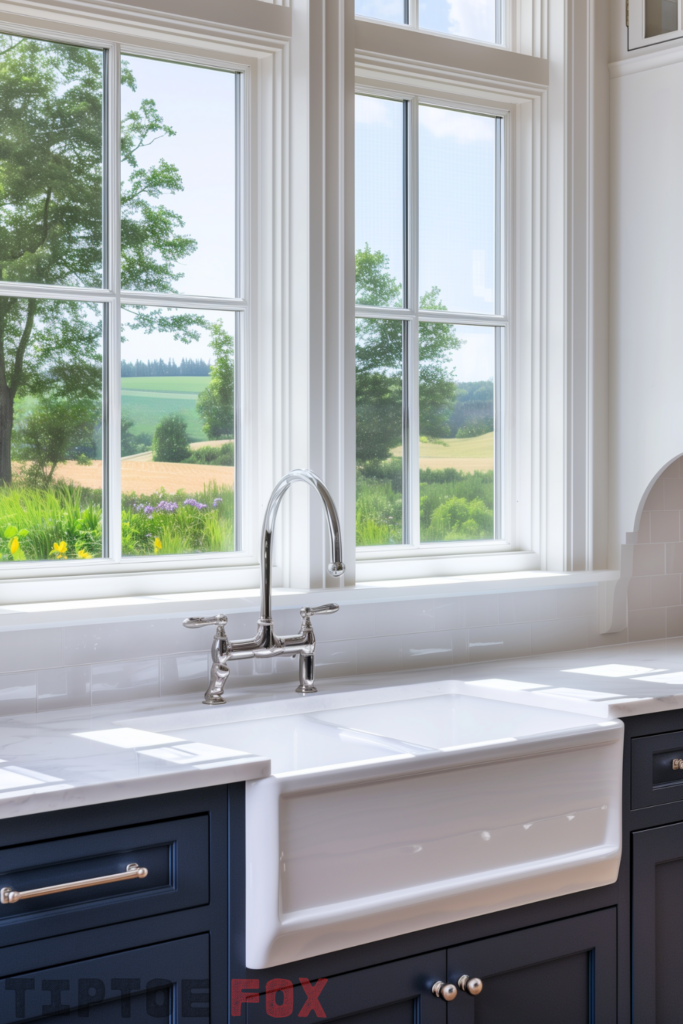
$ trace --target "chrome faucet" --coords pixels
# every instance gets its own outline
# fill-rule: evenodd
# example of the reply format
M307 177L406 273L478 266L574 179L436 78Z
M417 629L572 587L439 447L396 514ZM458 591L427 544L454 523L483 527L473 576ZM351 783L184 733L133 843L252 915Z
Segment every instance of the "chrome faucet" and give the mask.
M272 538L278 511L283 497L293 482L307 482L320 496L327 516L333 557L327 571L336 578L346 571L342 558L341 531L337 510L331 495L322 481L309 470L299 469L286 474L275 487L270 497L264 518L261 542L261 608L255 636L251 639L230 641L226 632L228 618L224 613L206 617L191 617L184 620L183 625L188 628L200 628L207 625L217 626L211 649L212 662L209 685L202 703L209 705L218 705L226 703L223 692L230 673L229 662L235 660L299 655L299 683L296 693L315 693L314 672L315 636L311 620L314 615L335 613L340 609L337 604L327 604L313 608L306 606L301 608L301 628L298 634L281 637L276 636L271 611Z

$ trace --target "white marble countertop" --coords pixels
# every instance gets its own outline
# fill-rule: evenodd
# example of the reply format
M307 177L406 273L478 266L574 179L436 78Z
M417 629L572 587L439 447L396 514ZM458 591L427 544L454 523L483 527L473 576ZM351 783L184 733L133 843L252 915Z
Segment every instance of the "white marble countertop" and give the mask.
M274 683L227 689L228 704L220 708L204 707L199 693L161 700L136 701L103 708L76 709L0 718L0 818L262 778L270 775L270 758L208 741L206 729L228 719L233 721L299 713L306 708L306 698L294 694L292 684ZM462 693L606 719L683 708L683 638L460 666L318 682L320 696L420 682L454 680Z

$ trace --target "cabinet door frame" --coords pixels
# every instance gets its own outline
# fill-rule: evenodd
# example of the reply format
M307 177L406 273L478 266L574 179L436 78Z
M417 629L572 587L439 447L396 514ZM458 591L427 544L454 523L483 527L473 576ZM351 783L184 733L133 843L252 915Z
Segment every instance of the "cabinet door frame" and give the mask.
M458 998L448 1006L448 1024L474 1024L477 1000L485 998L487 976L510 972L582 952L589 954L589 997L588 1020L593 1024L617 1024L617 909L613 907L451 947L448 951L448 980L454 982L463 974L482 978L484 986L481 996ZM636 1014L635 1019L644 1024Z

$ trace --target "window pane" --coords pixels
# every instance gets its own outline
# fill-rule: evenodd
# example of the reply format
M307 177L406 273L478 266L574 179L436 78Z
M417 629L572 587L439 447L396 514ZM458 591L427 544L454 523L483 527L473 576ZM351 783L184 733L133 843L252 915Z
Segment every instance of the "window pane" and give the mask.
M126 55L122 61L122 288L129 290L221 296L235 296L236 133L235 128L236 75L228 72Z
M360 17L366 17L396 23L408 23L406 5L404 0L355 0L355 16Z
M402 544L402 396L404 326L403 321L359 318L356 322L356 394L357 416L356 427L357 481L356 533L358 546Z
M3 280L79 286L102 287L102 152L103 55L101 51L2 34L0 38L0 187L2 194L0 209L0 257Z
M123 309L121 428L122 547L124 556L175 555L196 552L234 551L234 497L235 457L234 388L235 374L234 341L238 315L230 312L211 313L169 308L128 306Z
M419 0L419 24L422 29L451 34L475 40L491 43L499 42L498 11L500 0Z
M645 38L678 30L678 0L645 0Z
M356 129L355 228L356 268L356 302L360 305L401 307L403 303L404 261L404 102L357 95L355 109Z
M1 350L4 372L0 370L0 509L0 559L4 561L88 559L102 555L102 313L101 306L70 301L0 298Z
M495 280L496 275L496 118L422 105L419 109L420 306L425 309L445 309L485 313L496 312Z
M426 542L490 539L494 537L494 418L495 328L426 323L420 324L420 495L421 541Z

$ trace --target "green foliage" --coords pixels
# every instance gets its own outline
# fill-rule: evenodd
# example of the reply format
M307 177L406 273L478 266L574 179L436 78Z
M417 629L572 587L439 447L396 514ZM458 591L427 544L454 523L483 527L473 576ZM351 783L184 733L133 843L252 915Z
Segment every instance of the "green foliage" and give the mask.
M33 560L48 560L56 546L65 545L64 558L100 557L102 548L101 497L97 492L89 492L70 485L59 484L43 490L19 486L0 488L0 525L8 547L0 546L0 560L8 560L17 557L11 552L12 538L8 538L11 530L18 538L26 558Z
M27 281L43 284L102 287L103 55L99 50L2 34L0 38L0 280ZM82 400L101 395L100 306L74 302L54 302L0 297L0 482L11 483L11 453L15 401L27 395ZM123 184L121 194L121 282L124 289L169 292L183 275L176 267L196 249L196 241L182 233L183 219L158 200L183 189L178 169L163 159L152 167L140 168L136 154L160 137L174 135L151 99L145 99L122 120ZM128 311L134 325L146 332L163 331L186 343L197 339L208 325L202 314L136 306ZM135 91L135 81L124 61L122 85Z
M160 419L164 416L175 413L183 416L187 422L189 441L199 441L204 439L201 421L196 413L195 400L175 397L171 393L167 396L131 395L123 394L122 399L122 417L133 421L134 425L131 429L134 435L147 435L151 438Z
M421 538L424 542L454 540L489 539L493 532L493 471L468 473L451 468L441 470L424 469L420 471L420 514ZM402 542L402 459L392 458L383 462L369 463L359 467L357 474L357 526L356 541L359 546L396 544Z
M197 401L196 409L203 422L204 430L209 440L234 437L234 344L232 336L227 333L221 321L210 327L211 335L210 345L214 354L214 359L211 367L209 384L202 392Z
M486 418L472 421L459 428L456 435L457 438L463 438L476 437L493 431L494 427L493 418Z
M38 407L28 412L15 431L15 457L26 466L22 475L24 483L32 486L46 488L51 484L56 466L70 458L85 454L81 449L92 446L93 436L99 415L99 408L93 400L86 398L71 399L49 395Z
M234 442L230 441L220 446L212 446L206 445L193 450L186 462L205 465L234 466Z
M233 490L213 483L206 486L200 494L190 499L183 490L170 496L164 492L149 496L125 495L122 510L122 542L124 555L178 554L208 551L229 551L234 549L234 511Z
M401 403L403 364L403 325L401 321L372 318L358 318L356 322L356 365L357 459L361 462L386 459L392 448L402 444L402 416ZM419 355L420 433L429 436L448 436L448 417L456 395L456 388L450 358L461 344L452 325L436 322L424 322L420 324ZM388 270L389 260L381 251L373 252L366 246L356 252L356 286L358 303L376 306L401 306L401 287ZM439 288L432 288L421 297L420 305L423 310L442 310L446 308L439 300Z
M153 456L153 461L176 463L185 461L190 457L189 441L187 433L187 424L183 416L179 414L171 414L162 418L155 429L152 446Z
M152 435L144 432L135 435L131 432L135 422L122 416L121 425L121 455L124 457L129 456L147 451L152 447Z

